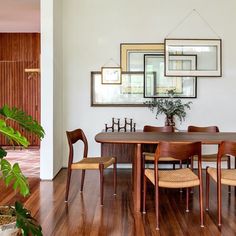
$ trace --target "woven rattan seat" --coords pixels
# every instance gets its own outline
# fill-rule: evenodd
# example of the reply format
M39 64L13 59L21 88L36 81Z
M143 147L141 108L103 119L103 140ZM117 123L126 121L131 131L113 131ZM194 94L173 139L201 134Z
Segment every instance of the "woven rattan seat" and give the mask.
M194 173L188 168L183 168L185 169L169 170L160 170L158 171L159 183L159 187L174 188L185 188L190 187L197 186L200 184L198 176ZM150 181L154 184L155 184L154 177L154 170L150 169L146 169L145 172L145 174Z
M102 164L104 165L104 168L106 168L115 163L115 158L113 157L87 157L78 162L74 163L71 165L71 169L91 169L91 170L95 169L99 169L99 165Z
M202 155L202 161L207 162L217 162L217 154L206 154ZM228 161L229 157L228 155L224 155L221 160L222 161ZM194 161L197 161L197 156L194 156Z
M144 152L143 155L145 156L145 160L148 161L154 161L154 159L155 153ZM172 157L160 157L159 160L159 162L172 161L180 161Z
M221 184L227 185L236 186L236 169L222 169L221 172ZM217 170L218 169L214 168L209 167L208 169L207 167L207 171L210 176L215 180L216 183L217 181Z

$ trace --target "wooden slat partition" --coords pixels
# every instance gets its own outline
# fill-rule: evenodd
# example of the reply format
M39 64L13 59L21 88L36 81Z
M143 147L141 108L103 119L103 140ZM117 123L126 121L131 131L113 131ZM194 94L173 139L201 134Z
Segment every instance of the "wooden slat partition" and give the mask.
M24 69L33 64L38 66L39 62L23 62L15 61L13 62L0 62L0 108L5 104L11 107L16 107L22 109L38 121L40 121L40 81L39 74L35 74L31 76L25 73ZM33 135L23 131L24 134L28 139L32 145L39 145L39 140ZM9 145L8 141L4 137L0 136L0 145ZM14 128L19 128L17 125L13 124Z
M35 74L25 73L25 68L40 68L40 33L0 33L0 107L6 104L12 107L16 107L22 109L30 115L36 120L40 122L40 74ZM32 145L37 146L40 144L38 139L33 135L23 131L24 134L28 139ZM7 141L0 135L0 145L9 145ZM20 128L14 125L15 128Z

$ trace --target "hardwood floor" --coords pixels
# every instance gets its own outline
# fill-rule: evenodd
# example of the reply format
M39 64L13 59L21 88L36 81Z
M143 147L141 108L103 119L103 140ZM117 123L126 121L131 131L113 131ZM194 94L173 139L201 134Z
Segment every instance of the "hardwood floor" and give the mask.
M234 191L232 188L232 193L228 195L227 187L223 187L223 225L220 232L217 226L216 211L216 191L215 184L211 182L210 203L210 212L205 214L205 228L200 228L200 223L198 205L198 191L195 187L194 194L190 194L190 213L185 213L185 192L181 193L177 190L166 190L162 189L160 193L160 232L155 231L155 220L154 193L152 185L148 185L147 204L147 214L145 215L133 212L132 199L131 170L118 170L118 181L117 196L113 196L113 185L112 170L105 171L104 207L100 207L99 192L99 174L95 171L86 171L84 191L81 195L79 191L80 175L80 171L73 171L68 205L64 201L66 179L66 171L64 168L56 177L53 181L39 181L39 179L34 177L29 178L31 189L31 195L28 199L24 199L26 207L30 209L32 213L40 222L43 228L44 235L56 235L63 236L70 235L93 236L97 235L102 236L123 236L180 235L228 235L236 235L236 204ZM21 197L10 188L4 189L1 183L0 190L0 204L12 204L15 200Z
M6 159L12 164L17 162L20 166L23 173L26 177L39 177L40 175L40 153L39 148L35 147L37 148L18 149L18 150L7 149L7 155Z

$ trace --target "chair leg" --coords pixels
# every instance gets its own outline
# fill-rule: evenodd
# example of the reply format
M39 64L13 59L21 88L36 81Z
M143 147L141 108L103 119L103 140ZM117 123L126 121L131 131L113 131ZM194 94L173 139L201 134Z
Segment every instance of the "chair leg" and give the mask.
M142 186L141 184L142 188L142 190L141 188L143 194L144 189L144 180L145 166L145 155L142 154L142 159L141 174L141 182Z
M208 173L208 168L209 168L207 165L206 170L206 211L210 210L209 209L209 189L210 181L210 177Z
M217 184L217 200L218 216L218 226L221 226L222 222L221 216L222 210L222 206L221 191L221 181L218 181Z
M84 191L83 190L84 182L85 174L85 170L82 170L81 183L80 192Z
M235 165L234 167L236 170L236 158L234 158ZM236 186L234 187L235 195L236 197Z
M68 166L67 177L66 191L65 196L65 202L69 201L68 200L69 190L70 185L71 173L72 170L71 170L70 166Z
M227 165L228 169L231 169L231 161L230 156L228 156ZM228 189L228 193L231 193L231 187L229 184Z
M155 208L156 212L156 230L159 230L159 190L158 186L155 186L155 206L156 210Z
M147 182L147 178L144 174L143 185L143 214L146 214L146 190Z
M200 215L200 226L203 227L204 227L204 218L203 203L203 190L202 181L200 181L199 190L199 199Z
M180 165L180 169L182 169L182 160L180 160L179 167Z
M190 164L192 172L194 170L193 166L194 168L193 164L194 166L194 161L192 156L190 159ZM193 188L194 187L190 188L190 193L193 194L194 192Z
M117 165L115 160L115 163L113 165L113 172L114 186L114 195L118 194L117 193Z
M99 165L100 177L100 202L102 207L103 205L103 195L104 185L103 187L104 183L104 165L102 164Z
M189 212L189 188L186 188L186 212Z

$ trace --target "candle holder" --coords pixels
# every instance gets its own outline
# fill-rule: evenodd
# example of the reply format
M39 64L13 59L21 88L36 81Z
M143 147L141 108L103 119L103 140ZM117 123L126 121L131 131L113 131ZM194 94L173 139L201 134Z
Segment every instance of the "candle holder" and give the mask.
M115 132L117 130L118 132L122 131L127 132L128 129L131 132L135 132L136 130L136 123L133 122L133 119L131 119L125 118L124 121L124 126L121 126L120 118L114 119L116 118L112 118L112 125L110 126L107 125L109 124L105 124L105 132L107 132L111 130L111 132Z

